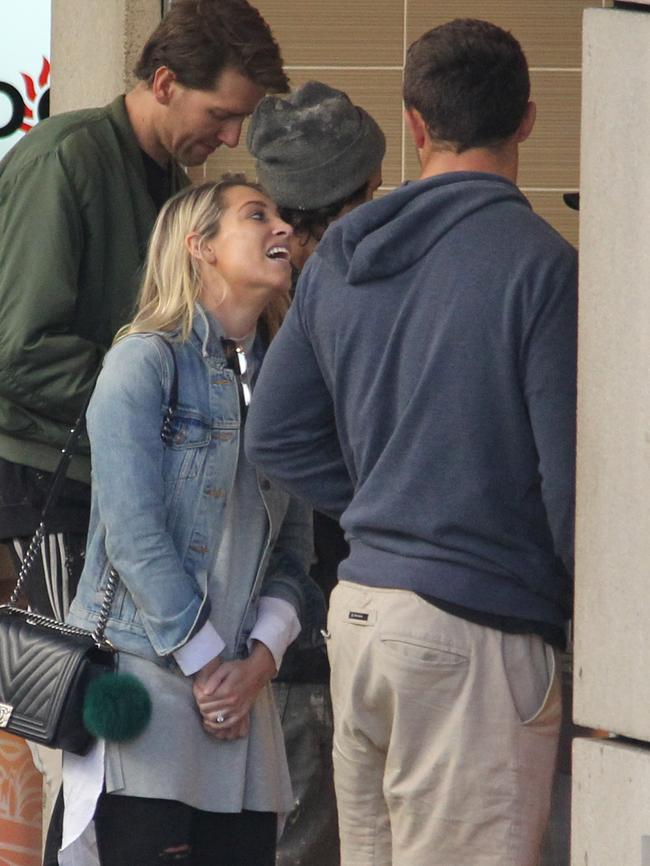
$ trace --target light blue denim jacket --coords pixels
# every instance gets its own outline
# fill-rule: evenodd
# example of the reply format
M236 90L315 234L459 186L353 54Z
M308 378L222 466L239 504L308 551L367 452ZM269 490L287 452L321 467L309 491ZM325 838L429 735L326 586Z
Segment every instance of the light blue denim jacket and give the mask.
M152 659L163 657L173 665L171 654L194 636L211 614L207 594L208 574L221 539L226 503L233 485L240 452L241 426L239 396L233 373L226 365L219 338L201 307L197 305L191 335L186 343L170 343L157 334L130 335L108 352L87 415L92 457L92 505L85 566L67 621L92 630L97 620L111 564L121 576L105 634L119 649ZM246 655L246 640L255 622L260 594L289 601L303 620L304 593L312 550L311 512L258 473L258 487L269 518L269 529L253 585L231 581L219 585L222 597L212 597L214 627L226 642L225 657ZM160 425L169 404L175 357L178 374L178 401L172 424L171 444L163 443Z

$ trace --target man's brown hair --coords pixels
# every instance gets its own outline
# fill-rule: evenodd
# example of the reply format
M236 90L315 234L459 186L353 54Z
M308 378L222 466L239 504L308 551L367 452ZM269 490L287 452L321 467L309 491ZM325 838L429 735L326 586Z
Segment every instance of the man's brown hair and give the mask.
M245 0L174 0L170 9L146 43L134 71L139 79L151 83L156 70L163 65L173 71L179 83L189 89L210 90L216 86L218 78L225 68L232 68L270 92L287 92L288 80L284 71L279 47L267 24L258 11Z
M530 94L530 83L527 62L519 43L510 33L486 21L467 19L457 19L428 31L410 46L406 59L403 94L406 107L418 109L433 140L460 153L472 148L495 146L515 133L523 120Z

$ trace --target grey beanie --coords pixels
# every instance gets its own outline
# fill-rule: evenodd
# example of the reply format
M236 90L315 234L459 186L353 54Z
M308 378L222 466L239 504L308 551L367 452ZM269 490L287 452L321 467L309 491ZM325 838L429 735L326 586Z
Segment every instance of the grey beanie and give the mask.
M360 107L353 105L346 94L323 83L313 81L305 84L287 97L271 95L262 99L253 114L248 128L247 145L256 162L258 179L279 206L304 210L314 210L348 197L359 188L381 164L385 151L385 136L374 119Z

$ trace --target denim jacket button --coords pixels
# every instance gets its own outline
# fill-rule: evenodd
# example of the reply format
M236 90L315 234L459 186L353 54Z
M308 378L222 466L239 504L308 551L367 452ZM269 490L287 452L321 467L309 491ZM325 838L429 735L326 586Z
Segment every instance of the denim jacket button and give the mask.
M271 482L267 479L262 479L260 483L260 485L261 489L267 491L271 489Z

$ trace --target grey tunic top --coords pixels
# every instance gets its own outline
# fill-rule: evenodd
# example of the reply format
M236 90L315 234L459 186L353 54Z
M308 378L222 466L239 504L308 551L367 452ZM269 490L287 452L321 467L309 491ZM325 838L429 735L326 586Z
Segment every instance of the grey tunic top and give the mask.
M237 812L243 809L278 812L290 811L293 803L282 732L269 683L260 693L252 709L250 732L247 737L229 741L215 740L204 732L193 696L191 678L150 661L122 652L119 656L119 672L136 675L146 686L152 699L152 718L141 736L124 743L106 742L105 783L107 792L126 795L177 800L204 811ZM241 447L234 486L228 501L224 533L209 575L208 595L219 585L245 581L251 588L268 531L268 517L259 492L255 470L247 460ZM221 658L232 658L234 639L239 623L233 623L233 628L220 636L227 642Z

